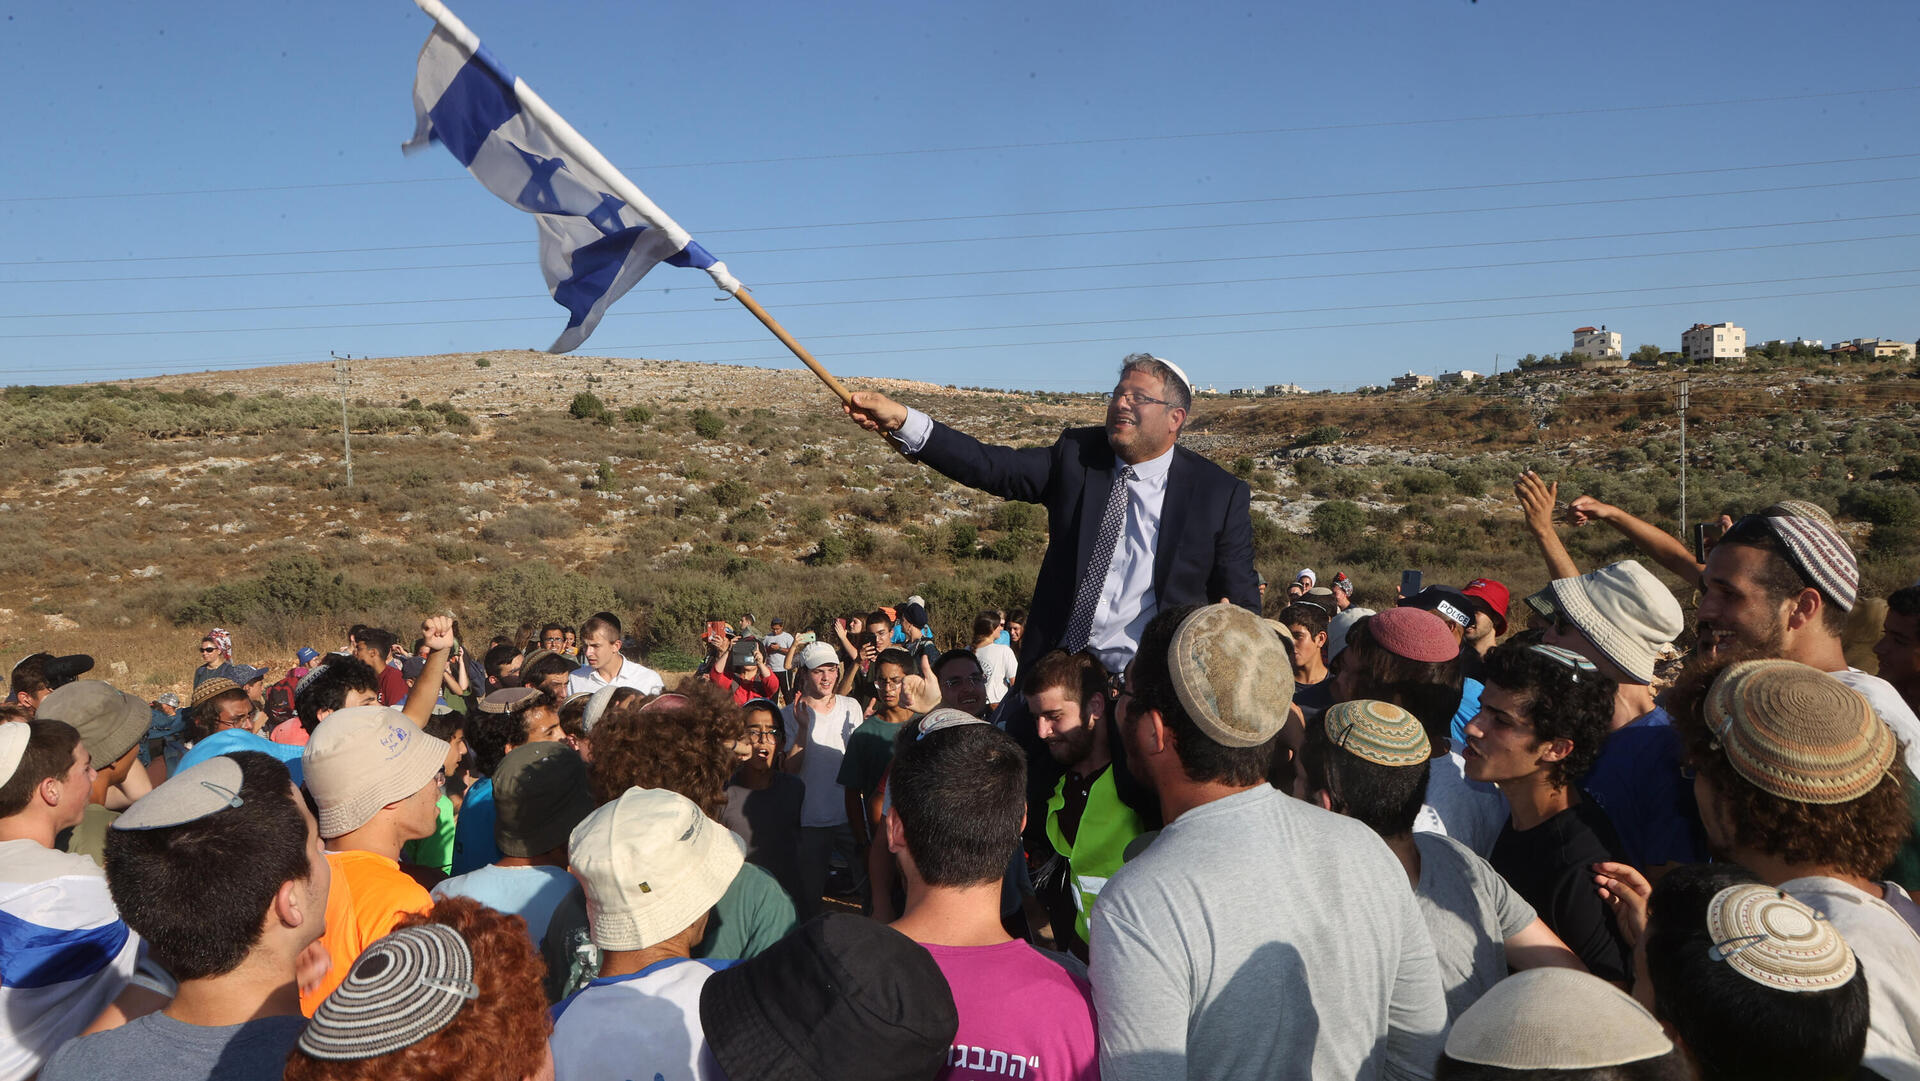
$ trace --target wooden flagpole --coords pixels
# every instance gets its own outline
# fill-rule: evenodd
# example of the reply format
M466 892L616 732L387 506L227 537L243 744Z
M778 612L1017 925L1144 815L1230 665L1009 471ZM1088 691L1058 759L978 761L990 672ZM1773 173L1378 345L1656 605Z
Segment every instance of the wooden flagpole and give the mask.
M516 78L513 89L523 109L544 125L560 147L584 165L605 177L618 197L652 226L664 230L684 247L692 237L657 206L521 79ZM851 392L820 364L803 345L773 318L719 262L708 272L718 286L741 303L799 359L844 403L851 403ZM471 53L477 51L480 43L476 35L439 0L414 0L415 4Z

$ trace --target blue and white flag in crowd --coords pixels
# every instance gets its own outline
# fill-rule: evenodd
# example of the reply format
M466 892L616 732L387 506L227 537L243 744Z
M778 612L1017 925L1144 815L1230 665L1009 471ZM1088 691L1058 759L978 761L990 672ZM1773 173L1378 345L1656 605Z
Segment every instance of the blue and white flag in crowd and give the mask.
M0 842L0 1081L15 1081L35 1076L48 1056L90 1024L128 984L144 954L143 944L119 918L101 870L89 858L48 849L29 839Z
M566 329L548 350L557 353L571 351L586 340L610 306L659 262L706 270L718 286L731 295L741 284L682 228L664 214L506 69L465 27L438 24L420 53L414 90L416 131L403 149L411 152L438 140L485 186L508 203L536 216L541 267L552 297L570 313Z

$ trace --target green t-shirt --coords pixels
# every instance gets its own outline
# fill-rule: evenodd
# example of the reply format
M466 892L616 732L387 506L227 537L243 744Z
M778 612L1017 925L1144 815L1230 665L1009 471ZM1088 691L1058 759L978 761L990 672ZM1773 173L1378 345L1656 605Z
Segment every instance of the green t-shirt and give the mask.
M692 952L695 959L744 960L758 954L798 927L797 914L790 897L769 872L753 864L745 864L711 911L705 935ZM599 973L600 955L590 938L583 891L575 890L555 909L540 947L548 972L545 987L549 1000L556 1003L585 987Z
M457 815L449 797L443 792L438 798L435 832L427 837L408 842L403 846L401 862L435 869L444 874L451 873Z
M895 738L902 729L918 721L921 715L916 714L897 724L884 721L877 716L868 718L848 737L845 753L835 782L849 791L870 795L879 791L892 758Z
M80 824L65 831L56 840L56 846L69 853L88 856L97 864L104 868L104 850L108 829L122 812L108 810L103 804L89 803Z

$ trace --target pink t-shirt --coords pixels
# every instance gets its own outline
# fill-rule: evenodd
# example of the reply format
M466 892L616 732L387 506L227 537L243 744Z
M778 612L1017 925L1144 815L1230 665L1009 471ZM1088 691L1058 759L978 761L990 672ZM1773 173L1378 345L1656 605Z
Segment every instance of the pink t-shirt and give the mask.
M304 746L309 742L309 734L297 717L283 722L272 729L269 738L274 742L287 745Z
M994 946L960 947L924 944L947 978L957 1009L960 1025L939 1081L969 1081L1012 1078L1034 1081L1098 1081L1098 1046L1089 987L1023 941L1016 940Z

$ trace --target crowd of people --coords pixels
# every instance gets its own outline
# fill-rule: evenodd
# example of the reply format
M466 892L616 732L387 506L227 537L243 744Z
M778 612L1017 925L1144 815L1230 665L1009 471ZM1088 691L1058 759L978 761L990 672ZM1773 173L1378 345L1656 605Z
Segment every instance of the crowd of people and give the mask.
M1887 596L1873 675L1848 664L1841 636L1863 602L1853 550L1824 509L1789 499L1737 519L1703 560L1656 528L1588 498L1572 507L1642 546L1644 557L1581 570L1559 539L1553 488L1527 473L1515 487L1552 584L1519 600L1494 579L1368 592L1304 569L1271 597L1257 575L1193 573L1219 596L1113 599L1138 530L1119 494L1086 532L1096 570L1019 612L932 613L917 595L809 629L718 614L704 629L705 661L669 688L615 614L503 630L473 659L452 616L425 616L415 634L355 625L332 653L303 648L283 674L237 663L229 631L206 633L188 701L147 701L86 676L92 659L36 654L15 667L0 744L0 1078L327 1079L1241 1078L1676 1081L1920 1080L1920 788L1920 582ZM1123 370L1115 447L1145 436L1149 403L1178 398L1173 376L1144 364ZM939 454L953 434L859 394L852 411ZM1155 480L1150 445L1123 460L1114 491ZM1678 575L1697 599L1690 629L1686 608L1647 562Z

